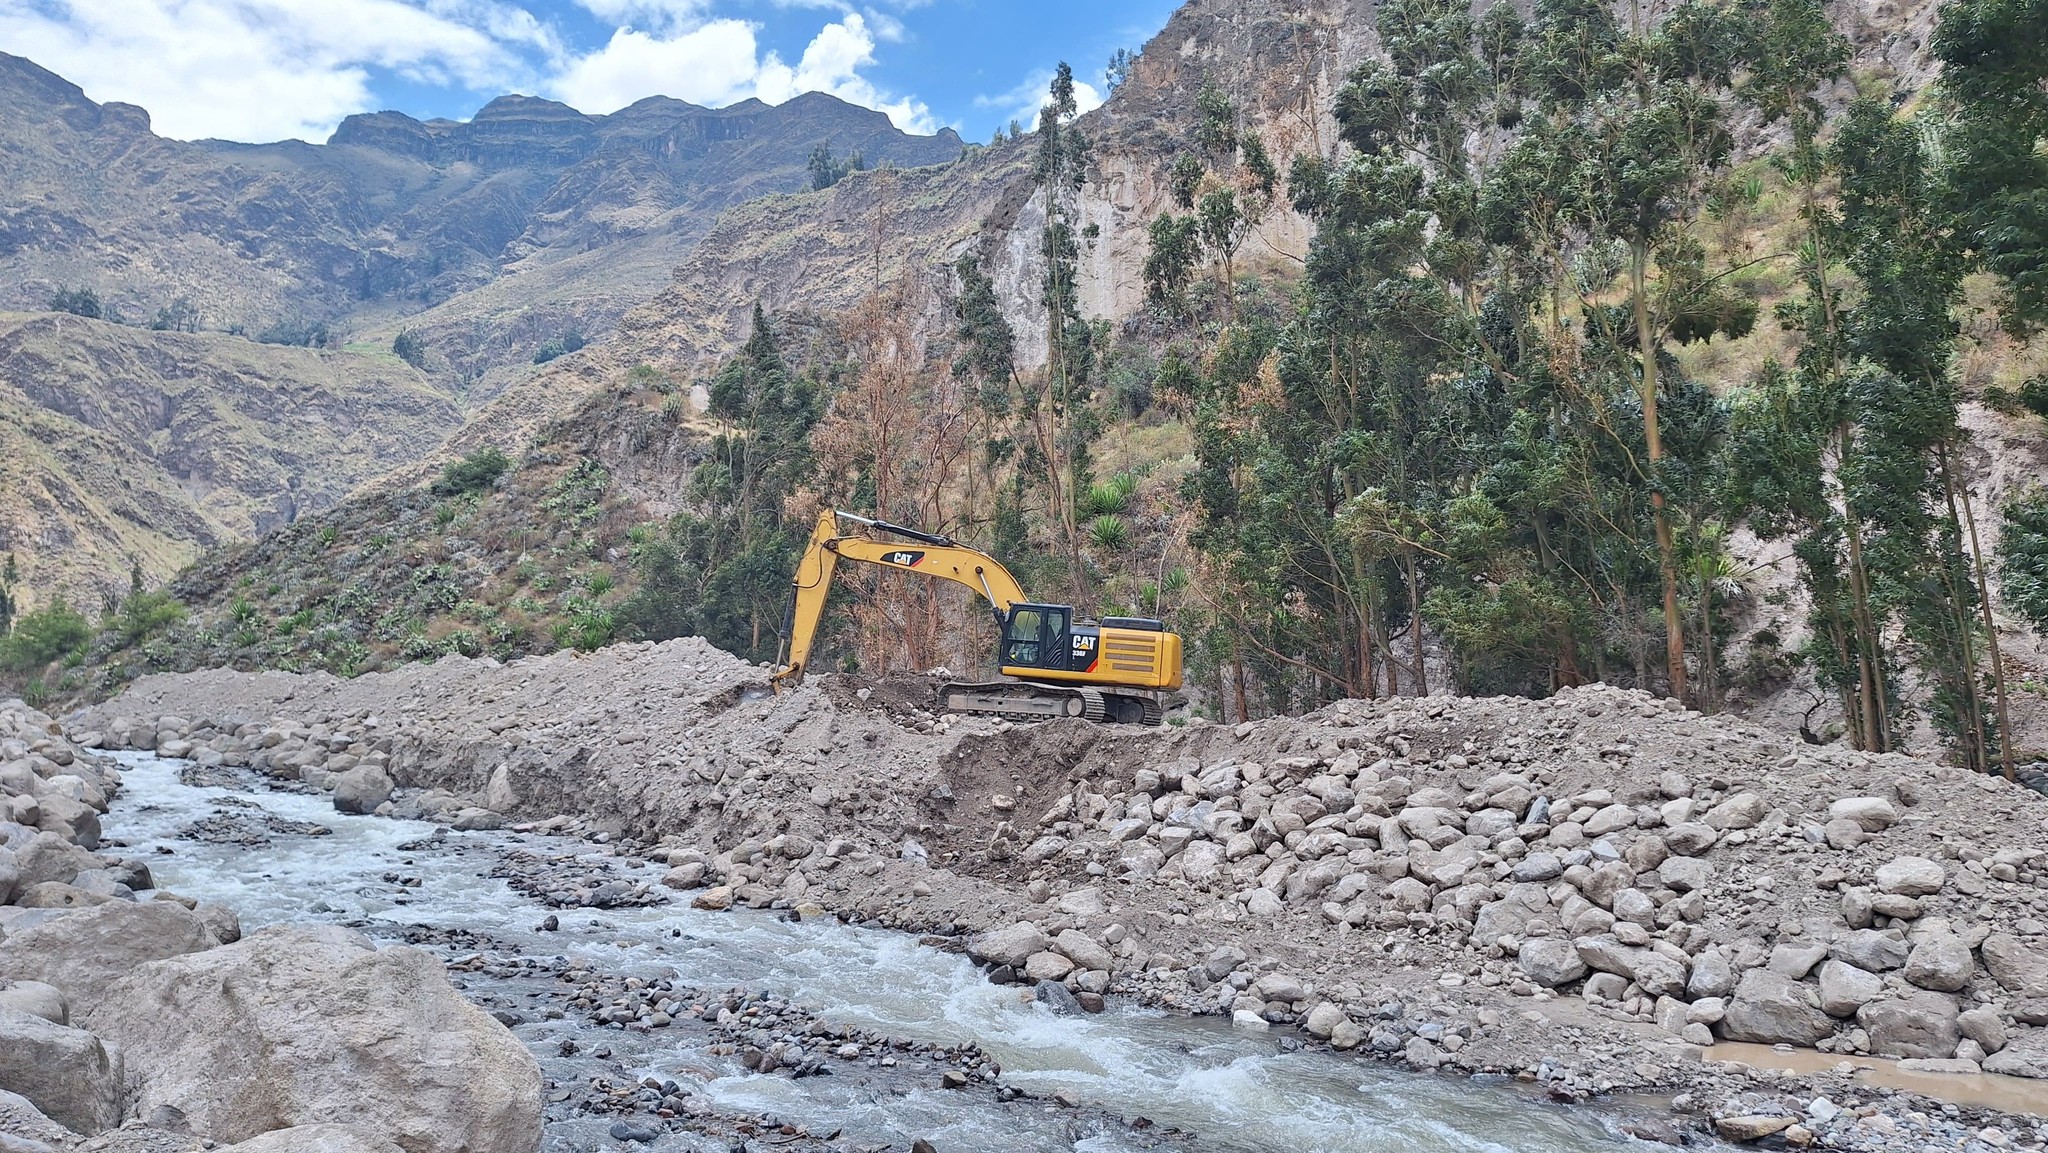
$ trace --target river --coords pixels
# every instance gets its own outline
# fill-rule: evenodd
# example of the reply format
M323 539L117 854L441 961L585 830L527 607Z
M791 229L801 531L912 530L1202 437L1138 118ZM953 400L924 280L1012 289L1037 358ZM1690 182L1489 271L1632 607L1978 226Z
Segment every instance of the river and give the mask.
M905 1147L923 1137L942 1153L985 1150L1108 1153L1162 1147L1229 1153L1586 1153L1631 1144L1612 1109L1556 1106L1512 1082L1410 1073L1291 1042L1284 1033L1257 1034L1117 1002L1099 1016L1060 1016L1011 988L991 985L971 962L900 933L824 923L797 923L763 912L710 913L675 904L602 910L550 909L490 873L515 853L589 862L641 880L659 876L659 867L618 862L601 844L511 832L443 833L430 824L337 814L326 795L275 791L250 774L208 769L212 787L182 783L182 763L123 753L124 788L103 823L108 840L149 861L159 887L235 909L246 930L283 922L341 923L386 941L420 938L447 961L479 950L448 940L475 933L493 957L566 959L577 969L673 980L702 991L743 986L787 998L827 1021L918 1042L977 1045L1001 1062L1003 1083L1029 1095L1004 1104L986 1089L947 1089L911 1073L803 1077L752 1074L695 1028L629 1030L546 1008L567 998L555 967L526 976L452 972L468 997L488 1006L520 1003L513 1030L540 1059L551 1090L545 1148L551 1153L614 1147L609 1117L581 1113L582 1090L594 1080L674 1079L721 1110L768 1115L821 1135L838 1129L847 1148ZM203 820L263 830L267 843L248 845L195 839L188 830ZM729 1150L727 1141L671 1131L650 1146L655 1150ZM1080 1101L1079 1109L1051 1105L1055 1093ZM559 931L539 928L553 912Z

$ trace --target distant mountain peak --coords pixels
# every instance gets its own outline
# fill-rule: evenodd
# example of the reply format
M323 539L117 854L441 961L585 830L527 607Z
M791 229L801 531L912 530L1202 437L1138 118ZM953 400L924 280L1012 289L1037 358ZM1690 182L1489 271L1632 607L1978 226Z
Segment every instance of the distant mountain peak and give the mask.
M534 120L563 120L587 123L593 118L568 105L547 99L519 94L507 94L492 99L475 114L472 123L509 119Z

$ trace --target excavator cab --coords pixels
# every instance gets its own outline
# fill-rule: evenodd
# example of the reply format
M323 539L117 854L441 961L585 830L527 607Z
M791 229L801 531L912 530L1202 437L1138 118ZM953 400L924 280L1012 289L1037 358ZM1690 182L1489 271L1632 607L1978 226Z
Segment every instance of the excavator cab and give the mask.
M1012 607L1005 623L1001 662L1004 666L1065 671L1070 668L1070 631L1071 609L1067 606L1020 604Z

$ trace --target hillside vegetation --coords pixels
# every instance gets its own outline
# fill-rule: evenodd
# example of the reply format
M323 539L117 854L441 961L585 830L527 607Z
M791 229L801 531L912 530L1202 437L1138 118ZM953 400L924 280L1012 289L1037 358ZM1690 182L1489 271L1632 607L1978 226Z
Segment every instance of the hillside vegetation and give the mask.
M627 317L605 354L578 362L582 400L561 373L497 399L455 442L472 455L499 444L536 472L501 491L541 523L552 432L527 449L528 430L564 413L610 481L623 543L606 559L605 630L546 625L531 646L694 632L756 660L775 657L786 573L818 508L847 507L962 536L1002 556L1037 594L1095 611L1159 614L1189 637L1196 707L1224 719L1435 690L1536 695L1595 680L1787 718L1808 737L1878 751L1936 741L1962 766L1999 771L2048 747L2039 630L2048 625L2048 508L2035 485L2042 451L2041 238L2029 196L2043 185L2042 36L2023 0L1946 7L1923 52L1899 59L1897 35L1806 0L1607 7L1547 0L1532 11L1409 0L1377 9L1249 4L1184 8L1100 112L1076 117L1065 68L1036 130L932 171L851 175L830 189L737 208L688 256L668 291ZM828 659L869 672L977 665L989 638L961 597L855 578ZM201 625L219 635L229 586L269 588L274 561L255 549L189 590ZM526 553L490 545L475 570L508 588ZM435 465L419 464L400 499L428 509ZM1937 12L1900 10L1891 32L1923 36ZM386 639L383 661L434 654ZM691 434L649 436L650 418ZM262 664L258 650L209 657Z

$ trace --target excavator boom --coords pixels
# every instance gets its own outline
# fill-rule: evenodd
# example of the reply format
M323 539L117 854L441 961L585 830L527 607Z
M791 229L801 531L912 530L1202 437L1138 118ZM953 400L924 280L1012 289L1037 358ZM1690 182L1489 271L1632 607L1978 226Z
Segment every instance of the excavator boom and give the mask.
M1002 642L999 664L1004 675L1018 680L945 686L940 703L949 709L1024 717L1079 716L1091 719L1157 723L1163 709L1158 693L1181 687L1181 641L1155 620L1109 617L1099 623L1075 620L1070 607L1031 603L1014 577L995 557L950 538L828 509L822 512L795 574L787 624L788 662L772 678L777 688L800 680L806 670L839 561L870 563L966 586L988 604ZM840 520L911 542L887 542L840 533Z

